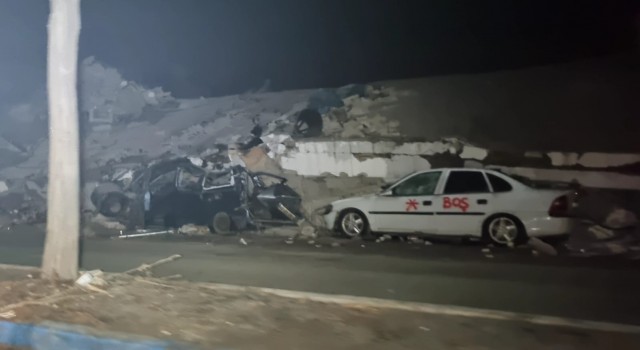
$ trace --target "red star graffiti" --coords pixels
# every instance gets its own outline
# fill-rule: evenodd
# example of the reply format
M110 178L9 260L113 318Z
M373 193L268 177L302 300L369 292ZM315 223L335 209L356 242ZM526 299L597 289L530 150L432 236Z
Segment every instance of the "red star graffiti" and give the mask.
M413 199L409 199L405 204L406 204L406 211L408 212L412 210L418 210L418 204L417 200Z

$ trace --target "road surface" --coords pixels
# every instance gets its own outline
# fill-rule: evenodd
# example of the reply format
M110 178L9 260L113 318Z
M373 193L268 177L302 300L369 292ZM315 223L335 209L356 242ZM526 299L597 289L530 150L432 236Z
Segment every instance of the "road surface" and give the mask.
M157 269L157 275L181 274L188 280L234 284L434 303L549 315L601 321L640 324L640 270L638 262L625 262L612 260L535 256L527 249L492 248L493 259L482 253L483 246L446 244L427 245L390 242L343 241L340 247L331 246L331 241L285 243L283 238L243 236L249 245L240 244L239 237L224 237L212 235L196 241L173 238L134 240L86 239L83 243L81 264L84 269L100 269L111 272L119 272L175 254L182 254L183 258ZM0 235L0 263L40 266L44 234L42 227L23 227L3 231Z

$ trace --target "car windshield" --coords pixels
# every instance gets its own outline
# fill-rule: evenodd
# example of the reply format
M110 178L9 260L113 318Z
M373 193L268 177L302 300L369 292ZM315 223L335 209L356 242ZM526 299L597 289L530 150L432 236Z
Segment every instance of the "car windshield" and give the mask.
M418 172L412 172L402 177L397 180L386 184L382 187L382 191L380 192L384 192L400 183L401 182L417 173Z

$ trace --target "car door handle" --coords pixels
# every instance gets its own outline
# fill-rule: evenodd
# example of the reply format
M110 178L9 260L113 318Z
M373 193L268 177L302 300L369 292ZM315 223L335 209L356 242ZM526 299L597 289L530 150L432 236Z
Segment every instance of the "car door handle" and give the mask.
M489 202L485 199L478 199L477 202L477 204L484 205L485 205Z
M423 201L422 204L426 206L432 205L432 201Z

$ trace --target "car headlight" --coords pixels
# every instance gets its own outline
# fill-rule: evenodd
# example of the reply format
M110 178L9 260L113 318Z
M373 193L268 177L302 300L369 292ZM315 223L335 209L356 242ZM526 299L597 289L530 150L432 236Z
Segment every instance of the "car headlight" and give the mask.
M327 205L325 206L320 208L316 210L317 214L320 215L326 215L330 213L333 209L333 206L331 205Z

